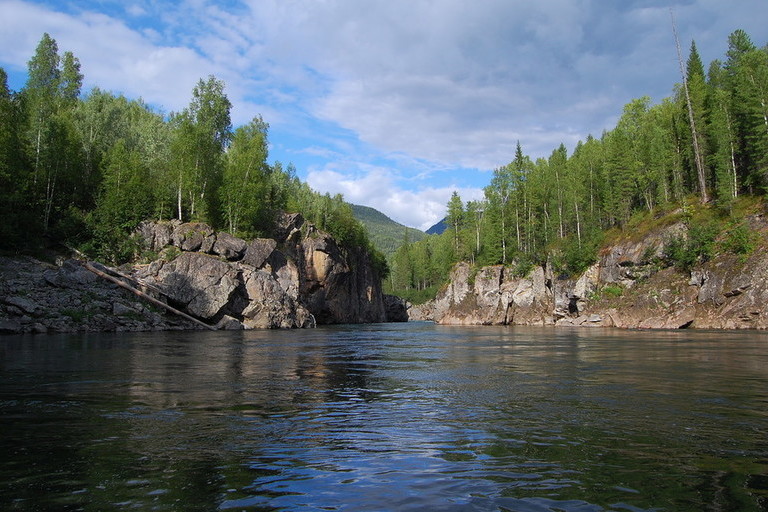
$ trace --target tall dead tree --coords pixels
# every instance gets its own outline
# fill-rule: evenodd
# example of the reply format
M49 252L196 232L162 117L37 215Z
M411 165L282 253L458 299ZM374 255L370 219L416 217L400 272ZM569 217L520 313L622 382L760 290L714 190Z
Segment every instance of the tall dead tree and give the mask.
M672 23L672 27L683 84L687 107L690 126L694 153L694 158L697 174L700 193L700 200L702 204L707 203L709 199L706 186L706 177L698 131L697 132L693 107L690 96L686 71L684 65L673 11L670 7L670 14Z

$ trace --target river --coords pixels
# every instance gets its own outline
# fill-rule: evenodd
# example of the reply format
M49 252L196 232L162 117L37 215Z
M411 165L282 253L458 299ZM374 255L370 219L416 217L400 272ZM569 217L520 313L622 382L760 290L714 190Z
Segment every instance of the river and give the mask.
M768 511L768 334L752 332L638 331L505 327L447 327L424 323L326 327L299 331L188 332L0 337L0 510L271 510L420 511Z

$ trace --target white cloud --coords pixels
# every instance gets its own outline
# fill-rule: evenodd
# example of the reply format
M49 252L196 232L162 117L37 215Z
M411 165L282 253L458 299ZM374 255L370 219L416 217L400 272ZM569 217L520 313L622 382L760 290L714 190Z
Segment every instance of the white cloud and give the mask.
M136 4L131 4L126 7L126 13L134 17L138 17L146 15L147 11L140 5Z
M173 111L186 106L196 80L212 73L226 82L235 124L243 124L259 113L286 138L271 142L290 156L314 158L309 174L312 185L323 191L342 192L350 200L379 208L400 221L417 227L441 218L454 184L467 185L443 176L453 170L489 170L512 159L517 140L531 157L546 156L563 141L571 149L579 139L611 128L625 103L646 94L657 100L670 94L679 76L670 25L668 0L629 0L621 3L592 0L485 0L476 3L463 0L392 0L382 1L246 0L238 2L133 0L127 4L114 0L51 4L17 0L0 0L0 65L24 69L43 31L48 31L58 42L61 50L72 50L81 60L87 84L125 93ZM705 62L724 56L729 32L744 28L759 46L768 40L768 1L672 0L684 51L694 38ZM467 190L467 200L479 187Z
M465 202L471 200L481 199L483 195L482 189L476 188L452 186L434 187L421 187L414 189L406 189L401 186L396 171L391 169L347 162L345 166L346 171L335 170L332 165L328 168L312 170L308 173L307 182L313 189L334 194L341 193L348 202L370 206L384 213L392 219L405 225L425 230L432 226L445 216L446 206L453 192L457 191ZM351 173L348 169L358 166Z

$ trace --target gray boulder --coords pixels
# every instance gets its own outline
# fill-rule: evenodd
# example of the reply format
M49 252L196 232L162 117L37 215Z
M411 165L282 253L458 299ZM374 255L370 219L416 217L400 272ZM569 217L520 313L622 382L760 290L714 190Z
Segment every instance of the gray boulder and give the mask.
M219 232L216 236L216 240L212 248L213 254L221 256L230 261L237 260L243 257L247 247L247 245L245 241L230 234L225 232Z
M182 306L193 315L206 319L212 319L221 313L228 304L239 283L236 269L227 263L205 254L188 252L182 254L173 261L163 265L157 275L157 286L175 303Z

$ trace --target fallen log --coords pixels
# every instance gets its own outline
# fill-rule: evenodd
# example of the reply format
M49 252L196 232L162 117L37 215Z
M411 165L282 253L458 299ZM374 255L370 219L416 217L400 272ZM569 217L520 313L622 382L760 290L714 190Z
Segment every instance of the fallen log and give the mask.
M160 301L129 285L123 281L95 268L89 261L84 263L85 268L97 275L125 289L130 291L139 297L176 315L193 322L209 330L217 330L217 326L212 326L201 321Z

